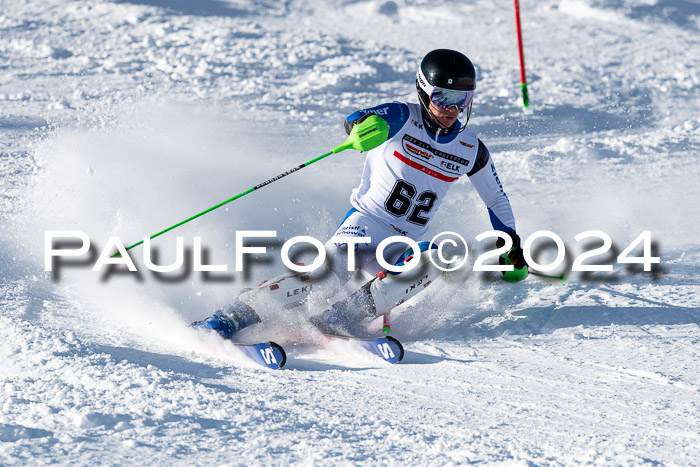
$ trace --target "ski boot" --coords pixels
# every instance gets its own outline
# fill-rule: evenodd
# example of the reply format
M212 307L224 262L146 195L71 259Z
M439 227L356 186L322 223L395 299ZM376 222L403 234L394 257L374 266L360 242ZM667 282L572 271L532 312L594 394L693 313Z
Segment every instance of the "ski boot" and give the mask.
M350 330L352 323L346 314L333 308L318 315L314 316L309 319L309 322L315 326L321 333L330 335L348 337L352 336Z
M212 316L204 320L192 322L191 326L196 328L209 329L214 330L225 339L232 339L235 333L248 326L261 322L260 318L254 310L239 299L236 299L235 303L227 305L221 309L216 311Z
M357 291L344 300L334 303L331 308L318 315L311 317L308 321L320 330L324 334L347 337L352 337L357 325L365 318L376 315L376 309L373 298L370 293L370 288L372 281L370 281Z

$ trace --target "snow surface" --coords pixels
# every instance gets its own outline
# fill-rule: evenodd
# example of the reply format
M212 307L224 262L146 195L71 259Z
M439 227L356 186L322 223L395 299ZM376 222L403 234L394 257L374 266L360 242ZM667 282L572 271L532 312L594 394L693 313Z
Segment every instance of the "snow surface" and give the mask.
M0 464L405 464L446 465L476 462L518 464L700 464L700 257L698 202L700 198L700 2L685 0L547 0L521 3L532 108L522 111L512 2L244 0L16 0L0 2L0 422ZM652 274L616 267L612 274L571 274L566 285L531 278L514 286L475 272L439 282L393 313L391 332L405 343L406 359L393 367L350 347L321 351L292 341L300 320L297 312L283 312L266 336L287 344L289 369L276 372L250 366L229 343L191 331L186 324L209 314L243 288L280 272L279 261L259 259L249 274L156 276L148 272L97 274L84 265L63 268L57 276L43 271L45 230L82 230L100 249L111 235L134 242L329 150L343 140L342 117L359 108L394 100L414 100L414 72L423 54L439 46L463 50L476 63L479 83L471 126L490 148L524 236L545 228L563 237L572 260L581 250L573 236L593 228L610 234L618 254L643 230L650 230L662 263ZM306 234L325 240L347 210L349 193L359 178L363 155L346 152L313 165L157 239L164 265L175 257L175 237L201 236L211 263L234 266L234 231L276 229L280 240ZM469 239L490 228L486 211L467 180L460 180L443 205L430 233L453 229Z

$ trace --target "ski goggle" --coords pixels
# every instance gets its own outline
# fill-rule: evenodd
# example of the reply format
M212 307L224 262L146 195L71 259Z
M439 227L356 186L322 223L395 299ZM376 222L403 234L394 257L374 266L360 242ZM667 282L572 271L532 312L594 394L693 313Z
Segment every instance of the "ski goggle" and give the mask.
M455 90L437 87L434 87L430 95L430 101L439 108L444 109L448 109L452 107L456 107L461 111L468 107L472 101L474 94L474 90L463 91L465 90Z

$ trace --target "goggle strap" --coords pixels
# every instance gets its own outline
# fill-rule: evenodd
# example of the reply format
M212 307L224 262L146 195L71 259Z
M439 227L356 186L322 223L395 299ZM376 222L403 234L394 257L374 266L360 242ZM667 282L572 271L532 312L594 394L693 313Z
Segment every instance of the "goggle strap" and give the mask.
M423 73L421 68L419 67L417 74L417 77L419 85L424 92L429 96L431 95L434 89L434 87L429 83L427 79Z

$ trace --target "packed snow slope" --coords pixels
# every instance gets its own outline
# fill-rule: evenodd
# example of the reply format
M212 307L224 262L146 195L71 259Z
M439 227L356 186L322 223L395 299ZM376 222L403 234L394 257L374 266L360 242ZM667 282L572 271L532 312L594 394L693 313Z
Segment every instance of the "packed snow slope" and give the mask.
M700 3L687 0L550 0L521 2L531 107L525 112L519 103L519 74L512 1L192 0L12 0L0 5L0 464L373 464L446 465L476 462L518 464L699 464L700 460L700 226L697 203L700 198ZM174 260L178 235L191 254L194 237L201 237L209 264L226 264L229 272L206 275L188 270L166 275L91 270L95 255L51 274L43 269L46 230L85 231L98 254L111 236L133 243L331 149L345 139L341 119L356 109L395 100L415 101L414 75L422 55L435 48L458 48L477 64L478 87L470 126L490 149L524 238L541 229L557 233L566 245L568 268L581 252L601 244L574 240L581 231L600 230L612 238L613 250L588 261L614 265L613 273L570 273L566 284L531 278L512 286L487 273L468 272L439 281L392 313L392 334L405 342L406 358L393 367L350 347L318 349L304 341L303 317L314 310L263 310L269 326L241 337L274 339L285 344L290 358L286 370L274 372L249 365L230 344L194 332L186 325L231 300L239 290L280 273L279 242L300 234L326 240L348 210L348 195L359 179L364 155L349 151L330 157L153 240L161 265ZM429 232L456 231L469 241L472 262L483 248L473 237L491 228L483 205L466 179L456 182ZM276 230L277 238L244 274L235 272L235 231ZM617 263L616 257L643 231L651 231L653 255L662 259L649 273ZM553 247L541 254L542 263L554 258ZM135 249L137 267L145 263Z

